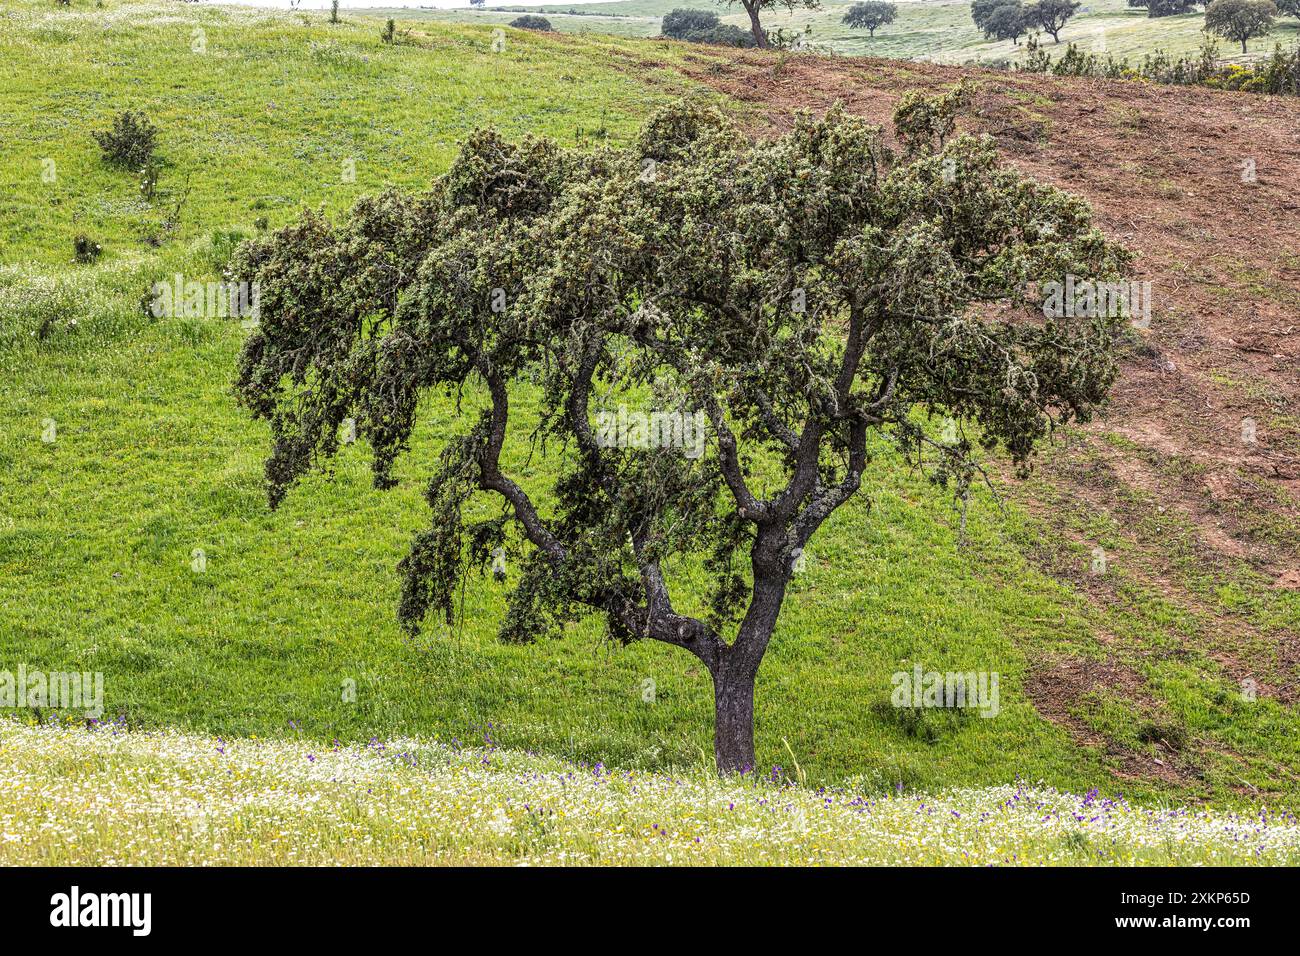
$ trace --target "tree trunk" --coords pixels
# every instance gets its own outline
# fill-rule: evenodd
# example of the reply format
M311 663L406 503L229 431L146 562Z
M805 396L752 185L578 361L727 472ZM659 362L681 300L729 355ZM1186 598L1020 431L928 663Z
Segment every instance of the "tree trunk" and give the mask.
M754 715L754 690L756 673L748 668L734 666L736 662L723 660L713 675L715 695L715 760L719 774L752 772L755 764L753 713Z
M1242 53L1247 55L1247 42L1244 37L1241 42L1242 44Z
M757 4L756 0L742 0L742 4L748 14L751 21L751 29L758 48L766 49L770 47L767 36L760 23Z

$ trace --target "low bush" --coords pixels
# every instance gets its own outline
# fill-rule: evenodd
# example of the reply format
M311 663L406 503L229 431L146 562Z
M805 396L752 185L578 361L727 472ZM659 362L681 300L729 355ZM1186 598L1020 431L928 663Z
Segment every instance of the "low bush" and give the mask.
M509 26L515 28L550 32L552 28L549 20L541 16L528 14L518 17L510 22Z
M105 160L111 164L132 169L140 169L148 164L152 158L156 143L157 129L143 113L128 110L118 114L109 130L93 132L93 136L100 147Z

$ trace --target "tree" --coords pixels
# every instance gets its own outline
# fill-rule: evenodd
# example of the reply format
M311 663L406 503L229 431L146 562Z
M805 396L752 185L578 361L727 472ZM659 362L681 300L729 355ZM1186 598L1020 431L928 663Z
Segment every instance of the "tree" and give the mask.
M820 8L820 0L718 0L730 6L738 2L748 14L755 43L759 48L768 49L771 45L767 34L760 22L760 14L764 11L781 8L791 11L798 9L816 10Z
M1206 10L1206 29L1227 39L1241 42L1242 54L1247 53L1247 39L1268 35L1280 10L1272 0L1214 0Z
M1156 18L1193 13L1203 0L1128 0L1128 6L1137 8L1142 7L1147 8L1149 18Z
M1281 14L1287 14L1300 17L1300 0L1277 0L1276 4Z
M874 37L874 32L878 27L892 23L897 15L897 8L895 4L887 2L879 2L872 0L872 2L860 2L852 4L842 19L843 23L851 28L867 28L870 32L870 36Z
M1088 420L1114 380L1120 319L1051 317L1035 284L1066 276L1117 276L1129 257L1097 232L1086 203L1002 166L991 138L953 137L956 111L969 94L961 88L938 98L908 94L895 116L903 153L890 151L879 128L836 107L818 121L805 114L775 141L753 142L711 107L690 102L662 108L629 147L584 154L535 137L512 144L490 129L470 134L448 172L420 196L390 191L361 200L338 225L311 211L278 233L248 240L231 260L231 280L260 282L260 320L240 354L236 393L253 416L269 423L273 445L265 469L269 502L276 508L299 478L337 453L345 419L370 448L375 486L394 486L394 461L411 446L426 395L444 395L452 427L425 495L433 515L400 564L399 621L413 633L431 616L453 625L466 578L512 557L500 640L529 643L595 613L618 643L652 639L693 654L713 678L716 760L721 773L752 769L755 680L800 556L829 516L854 496L873 457L892 454L925 469L963 502L981 473L974 447L1001 448L1024 467L1038 441L1063 422ZM974 423L979 440L935 438L931 414ZM522 478L510 470L531 445L555 470ZM707 594L683 589L700 572L708 578ZM652 408L637 424L626 406Z
M1018 37L1026 33L1029 23L1029 19L1019 0L1003 1L987 13L982 29L987 38L1000 40L1011 39L1014 43L1018 43Z
M1025 8L1025 15L1029 26L1038 26L1051 35L1056 43L1060 42L1059 34L1066 22L1073 17L1082 4L1078 0L1039 0Z
M974 23L980 30L984 32L987 21L998 7L1010 4L1017 7L1021 6L1021 0L974 0L971 6L971 13Z

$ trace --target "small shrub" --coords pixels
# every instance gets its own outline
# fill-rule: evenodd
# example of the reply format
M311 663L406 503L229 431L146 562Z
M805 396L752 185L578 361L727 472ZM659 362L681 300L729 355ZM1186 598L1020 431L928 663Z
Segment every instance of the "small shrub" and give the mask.
M551 23L545 17L534 15L523 15L511 21L508 25L515 28L550 32L552 29Z
M396 34L395 21L389 17L381 33L381 40L384 44L391 45L395 44L396 40Z
M753 47L755 43L752 32L731 24L722 24L717 14L711 11L687 9L675 9L663 17L660 30L664 36L688 42L741 47Z
M97 131L92 134L100 147L105 160L111 164L133 169L140 169L149 163L154 153L157 130L143 113L128 110L117 115L113 122L112 128L106 131Z
M82 233L75 236L73 244L75 261L82 264L90 264L95 262L100 256L102 252L102 246L86 234Z

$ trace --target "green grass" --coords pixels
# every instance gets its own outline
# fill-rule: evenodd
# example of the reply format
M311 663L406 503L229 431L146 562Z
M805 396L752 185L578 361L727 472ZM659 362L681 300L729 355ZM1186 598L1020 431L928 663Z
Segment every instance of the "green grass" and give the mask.
M229 388L244 333L236 321L151 319L138 307L152 280L165 275L216 276L215 230L251 230L258 215L278 227L305 205L335 213L388 182L415 189L447 167L457 140L478 123L555 136L563 142L628 139L648 110L691 86L671 65L686 47L596 37L566 38L511 31L505 50L495 53L487 25L425 24L412 45L382 46L377 22L172 5L75 5L70 13L25 0L6 14L0 36L0 120L11 160L0 168L0 250L0 669L103 671L107 713L144 728L174 726L211 734L279 736L293 723L312 741L425 736L476 742L486 733L503 746L645 770L698 763L710 749L710 680L687 655L662 645L607 646L595 622L537 647L505 647L493 641L502 595L490 581L466 589L464 627L406 640L395 625L396 572L412 532L430 520L419 493L442 439L462 426L448 403L430 400L398 490L373 492L362 447L346 448L331 473L306 480L275 514L267 511L260 479L268 432L236 409ZM866 792L1007 784L1018 775L1066 789L1243 801L1246 783L1274 802L1294 799L1300 725L1294 710L1265 699L1246 706L1207 648L1166 656L1186 627L1178 609L1130 587L1114 605L1094 605L1030 561L1042 530L1014 508L1005 519L984 496L975 503L969 548L958 548L947 498L882 452L861 496L832 519L811 545L807 571L796 580L758 683L759 765L799 763L810 784L849 781ZM1143 714L1102 702L1075 715L1087 725L1149 757L1161 752L1138 732L1152 713L1186 731L1188 773L1176 783L1110 777L1122 765L1102 747L1084 748L1037 712L1023 689L1030 671L1064 656L1100 656L1110 635L1148 682ZM899 715L888 708L892 674L920 662L926 669L999 672L1000 716ZM131 175L102 166L89 133L124 108L144 109L162 129L163 196L144 204ZM156 249L142 241L187 180L191 189L180 227ZM107 250L97 266L70 266L71 237L91 232ZM527 482L542 482L554 464L508 447L509 466ZM1123 543L1108 525L1090 531L1119 554L1115 579L1124 584ZM41 182L41 158L56 158L57 182ZM194 27L205 30L207 54L190 52ZM342 160L356 160L356 183L339 180ZM1268 611L1294 627L1295 607ZM195 548L206 553L206 570L191 569ZM1086 549L1062 558L1088 567Z
M930 60L942 63L1018 62L1025 54L1025 43L986 40L971 20L969 2L898 2L898 18L871 37L866 31L847 28L841 21L850 0L827 0L819 10L772 11L762 17L765 28L801 33L810 26L812 45L839 54ZM1145 54L1161 49L1175 55L1195 54L1203 42L1204 12L1175 17L1149 19L1145 10L1130 8L1125 0L1091 0L1063 29L1059 48L1046 34L1039 38L1053 54L1076 42L1084 51L1139 62ZM704 0L627 0L623 2L584 4L577 7L562 2L528 10L544 14L557 32L649 37L659 35L661 16L677 7L717 10L724 21L748 29L749 19L738 3L730 7ZM485 11L396 9L383 11L401 21L437 20L446 22L506 24L524 10L489 6ZM1243 58L1236 44L1219 40L1221 56L1236 63L1269 53L1275 43L1290 44L1300 39L1300 18L1280 16L1272 34L1248 42L1249 54ZM579 16L566 13L577 8Z

